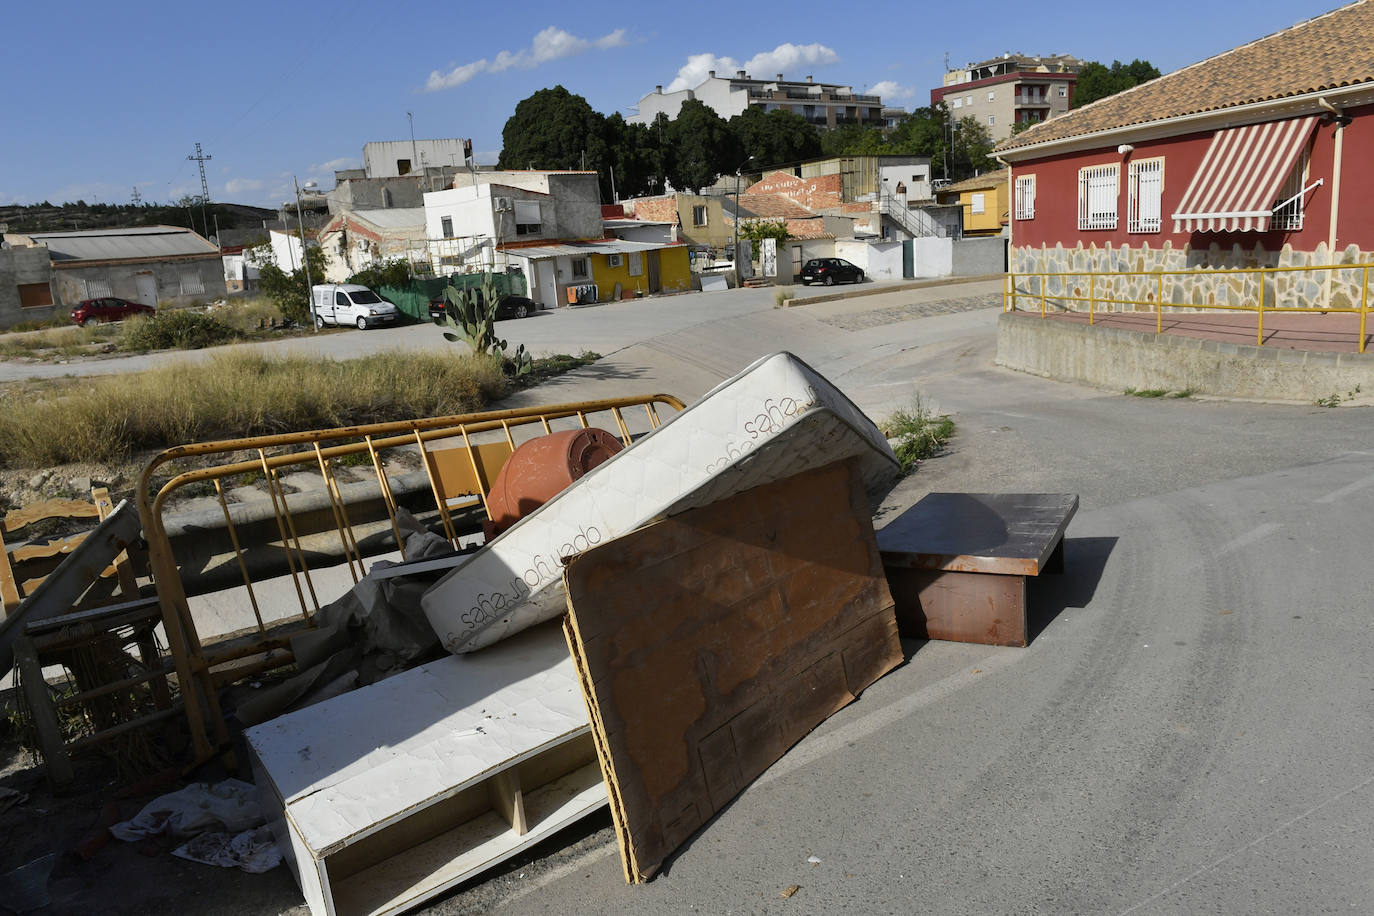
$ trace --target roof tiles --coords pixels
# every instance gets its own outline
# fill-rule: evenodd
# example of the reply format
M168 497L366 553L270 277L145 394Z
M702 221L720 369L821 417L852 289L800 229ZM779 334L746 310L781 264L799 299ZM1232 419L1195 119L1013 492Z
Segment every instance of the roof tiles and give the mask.
M1049 120L1004 141L995 151L1007 152L1034 144L1067 139L1109 129L1141 124L1374 81L1374 0L1360 0L1335 10Z

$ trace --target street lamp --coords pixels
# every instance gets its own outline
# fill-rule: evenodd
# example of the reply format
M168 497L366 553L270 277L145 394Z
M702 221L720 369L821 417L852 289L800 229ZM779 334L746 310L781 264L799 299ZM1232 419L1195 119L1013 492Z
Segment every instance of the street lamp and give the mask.
M732 252L732 262L735 267L737 284L743 284L738 264L738 242L740 218L739 205L741 169L755 159L751 154L747 159L740 163L736 170L735 207L733 229Z
M315 314L315 309L313 301L313 285L309 269L300 196L302 187L293 174L293 182L295 189L299 231L302 250L301 255L307 283L306 289L308 309L317 334L320 328L320 322ZM303 187L308 190L318 187L315 181L307 181Z
M944 171L946 180L950 180L949 165L949 154L954 142L954 134L959 128L959 124L952 120L947 120L947 123L949 140L945 147L944 154Z

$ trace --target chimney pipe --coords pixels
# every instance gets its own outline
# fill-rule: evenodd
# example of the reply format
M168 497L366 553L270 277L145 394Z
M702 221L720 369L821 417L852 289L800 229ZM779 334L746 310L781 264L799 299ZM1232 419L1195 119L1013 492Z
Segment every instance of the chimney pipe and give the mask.
M715 78L716 76L716 71L711 69L708 73L708 74L710 78Z
M782 73L778 73L777 76L777 81L781 82L784 78L784 74Z
M657 85L656 86L656 93L658 94L662 94L663 88L661 84Z
M813 79L812 75L807 75L806 78L806 82L808 83L812 83Z

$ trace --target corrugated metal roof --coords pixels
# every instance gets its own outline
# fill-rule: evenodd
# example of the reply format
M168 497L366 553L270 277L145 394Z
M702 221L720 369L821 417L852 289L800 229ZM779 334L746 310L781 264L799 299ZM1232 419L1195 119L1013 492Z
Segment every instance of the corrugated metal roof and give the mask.
M38 233L28 234L33 242L47 245L52 261L116 260L194 255L219 255L219 248L191 230L175 227L155 226L131 228Z
M566 256L584 256L590 254L609 254L642 252L667 248L676 246L670 244L619 240L599 240L582 242L566 242L537 246L508 247L504 249L507 254L533 259Z

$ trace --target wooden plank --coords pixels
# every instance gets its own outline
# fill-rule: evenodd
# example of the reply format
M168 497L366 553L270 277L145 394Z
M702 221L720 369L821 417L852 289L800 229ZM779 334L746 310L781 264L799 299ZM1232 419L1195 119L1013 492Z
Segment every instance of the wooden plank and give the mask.
M1076 494L1041 494L931 493L878 532L878 541L886 566L1013 575L1040 575L1079 505Z
M896 607L896 617L901 635L908 638L945 640L980 644L1024 647L1028 642L1026 602L1026 577L887 567L888 580Z
M63 785L72 781L74 774L55 708L51 700L37 655L31 642L21 637L14 645L14 656L49 779L55 785Z
M902 659L890 598L860 477L853 463L840 463L750 490L719 503L687 512L576 555L565 570L569 612L564 626L583 689L609 794L627 880L638 883L653 875L667 856L804 735Z
M461 446L449 448L428 448L441 494L446 499L453 499L464 496L474 496L488 492L498 473L513 451L509 443L502 441L493 443L475 444L471 447L471 459L467 447ZM475 461L480 477L474 474L473 465Z
M518 773L513 769L507 769L493 775L487 782L488 797L492 807L511 827L517 836L523 836L528 830Z
M27 621L44 619L69 610L117 555L126 548L141 531L141 523L135 506L125 500L90 533L88 537L21 604L0 623L0 675L6 673L13 665L12 646Z
M90 500L72 499L56 499L32 504L12 510L4 516L3 529L5 533L12 533L37 521L54 518L68 518L91 519L99 518L99 509Z

